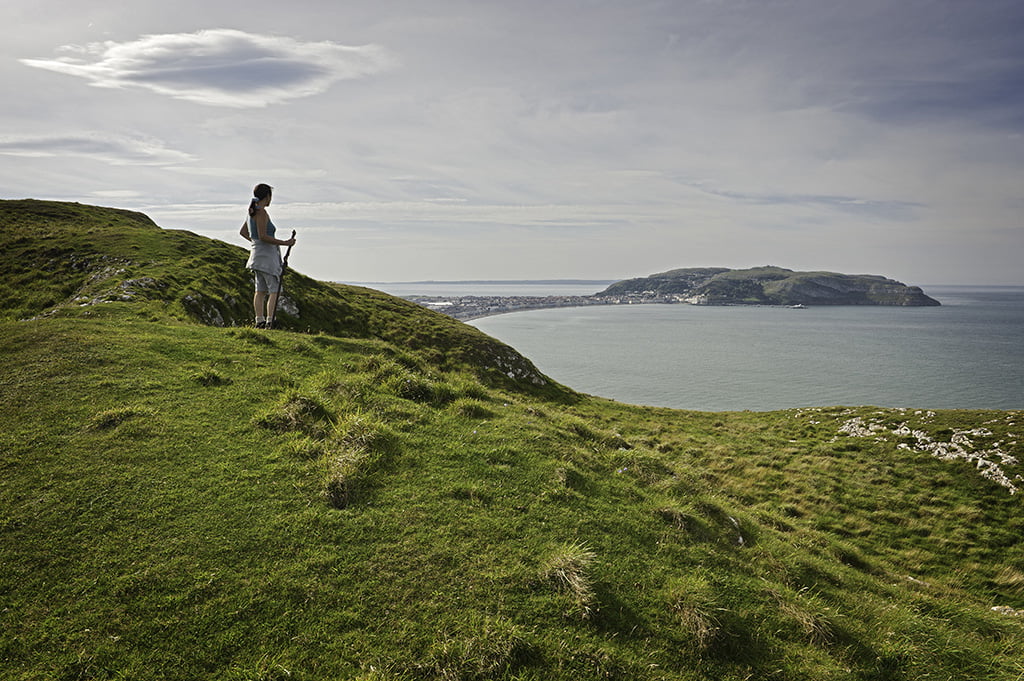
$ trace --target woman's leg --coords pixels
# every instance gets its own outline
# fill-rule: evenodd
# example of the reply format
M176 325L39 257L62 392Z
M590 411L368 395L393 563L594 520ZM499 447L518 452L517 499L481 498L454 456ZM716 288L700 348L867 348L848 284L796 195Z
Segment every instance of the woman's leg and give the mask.
M253 300L253 304L256 321L265 321L266 318L265 305L267 297L267 293L260 291L256 291Z
M278 293L275 291L267 294L267 302L266 307L268 324L274 320L272 318L276 308Z

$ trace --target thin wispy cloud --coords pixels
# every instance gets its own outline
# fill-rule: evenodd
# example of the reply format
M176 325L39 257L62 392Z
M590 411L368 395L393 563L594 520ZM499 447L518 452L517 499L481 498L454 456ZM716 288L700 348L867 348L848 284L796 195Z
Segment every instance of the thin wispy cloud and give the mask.
M67 56L48 59L21 59L22 64L88 79L94 86L108 88L143 88L162 95L208 105L241 108L258 107L323 93L338 81L362 78L391 68L396 61L389 51L378 45L348 46L329 41L305 42L287 37L260 35L229 29L215 29L188 33L148 35L132 41L94 43L83 47L66 45L58 50Z
M787 205L818 207L838 212L870 216L883 216L893 220L906 220L912 217L915 210L923 208L921 204L904 201L871 200L853 196L798 194L755 194L721 190L695 183L688 185L705 194L722 197L736 202L756 206Z
M40 135L0 136L0 154L33 158L64 157L72 156L89 158L114 165L150 165L155 166L174 165L190 161L194 158L186 153L168 148L162 141L150 138L137 138L110 133L89 132L83 133Z

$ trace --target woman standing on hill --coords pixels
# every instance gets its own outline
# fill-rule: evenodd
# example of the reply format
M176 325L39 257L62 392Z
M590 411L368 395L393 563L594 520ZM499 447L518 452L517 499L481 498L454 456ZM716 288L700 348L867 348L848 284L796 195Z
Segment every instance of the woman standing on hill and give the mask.
M255 327L260 328L269 328L272 323L279 292L281 288L282 260L279 246L292 246L295 242L294 230L289 241L280 240L275 237L276 229L266 210L272 199L272 187L262 183L255 186L248 211L249 215L240 232L243 237L251 241L250 254L245 268L253 270L255 283L255 292L253 302L255 314Z

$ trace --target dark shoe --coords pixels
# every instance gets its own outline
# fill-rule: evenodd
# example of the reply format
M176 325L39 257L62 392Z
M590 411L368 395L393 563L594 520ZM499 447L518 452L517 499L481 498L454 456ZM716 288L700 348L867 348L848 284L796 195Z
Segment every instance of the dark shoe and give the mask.
M259 329L263 329L267 328L267 322L263 321L259 321L255 322L255 328Z

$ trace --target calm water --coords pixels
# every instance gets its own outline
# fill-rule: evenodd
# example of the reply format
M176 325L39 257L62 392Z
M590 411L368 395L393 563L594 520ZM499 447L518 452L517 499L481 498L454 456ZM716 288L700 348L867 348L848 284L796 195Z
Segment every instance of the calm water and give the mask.
M629 403L697 410L769 410L808 406L861 405L925 408L1024 409L1024 287L931 287L924 290L944 304L938 308L814 307L802 310L768 307L704 307L684 305L611 306L522 312L475 320L473 325L516 348L552 378L577 390ZM549 286L542 294L592 293L605 287L601 284L571 291ZM436 295L482 293L479 286L450 290Z

